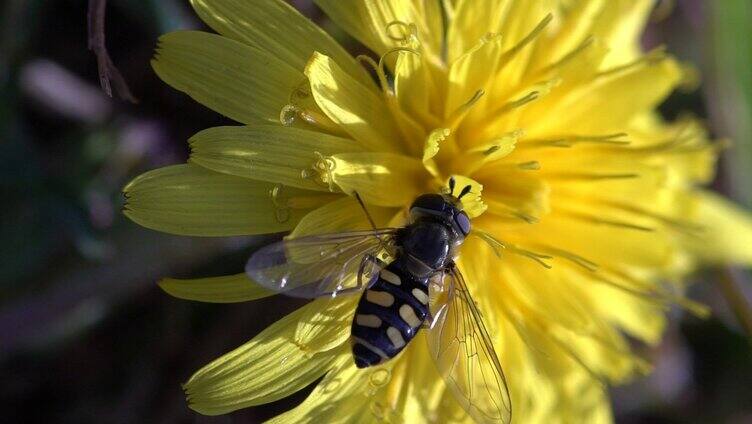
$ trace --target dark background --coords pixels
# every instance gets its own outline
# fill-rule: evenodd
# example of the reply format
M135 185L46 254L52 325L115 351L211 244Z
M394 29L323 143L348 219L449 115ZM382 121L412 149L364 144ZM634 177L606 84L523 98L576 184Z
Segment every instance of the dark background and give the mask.
M246 304L216 305L174 300L159 290L154 281L164 276L191 277L231 274L240 270L249 252L264 239L208 239L172 236L146 230L123 218L121 189L133 176L156 167L186 160L188 137L200 129L225 123L223 119L163 84L148 64L158 35L179 28L202 28L184 0L111 0L108 7L107 30L109 51L140 103L109 99L99 89L95 56L87 50L86 0L6 0L0 2L0 217L0 406L4 422L196 422L200 423L257 422L282 412L305 397L304 392L291 399L210 419L188 411L180 386L197 368L244 342L299 304L277 297ZM653 376L613 391L616 420L623 423L752 422L752 347L719 289L717 272L699 274L691 296L712 306L716 315L705 321L672 310L672 324L663 343L657 348L636 347L657 365ZM735 149L725 154L716 188L752 207L752 41L752 3L748 0L679 0L660 2L644 40L647 47L665 44L683 60L696 64L704 79L698 89L675 93L661 109L669 118L688 111L705 119L714 136L734 139ZM332 27L308 1L295 4L327 28ZM735 273L735 279L750 297L747 274Z

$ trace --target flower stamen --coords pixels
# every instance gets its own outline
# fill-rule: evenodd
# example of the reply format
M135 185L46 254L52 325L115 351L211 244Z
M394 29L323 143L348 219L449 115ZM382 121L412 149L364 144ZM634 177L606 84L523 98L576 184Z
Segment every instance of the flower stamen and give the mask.
M656 232L655 228L615 219L604 218L591 214L572 211L559 207L558 212L569 217L593 224L598 225L603 225L644 232Z
M557 147L568 148L580 144L600 144L620 146L624 146L632 144L629 140L623 140L622 138L629 135L626 133L617 133L613 134L599 135L590 136L576 135L566 136L556 139L536 139L528 140L524 143L524 147Z
M309 169L305 169L301 171L301 178L310 179L322 186L327 187L330 192L334 192L334 183L333 172L336 168L336 163L333 158L324 156L324 155L317 151L313 153L316 155L317 159Z
M540 72L540 74L545 74L556 69L561 68L579 55L587 50L587 48L594 44L595 40L594 36L589 36L580 44L571 51L566 54L559 60L543 68Z
M517 208L511 206L502 200L497 200L492 203L495 210L489 212L497 216L523 221L527 224L535 224L539 222L540 218Z
M475 229L470 235L480 238L483 241L489 245L499 259L502 257L502 250L506 249L506 245L502 242L497 239L487 232L479 229Z
M588 271L592 272L596 272L599 268L598 264L572 252L558 248L553 247L549 246L541 245L540 248L548 252L552 255L567 260L576 265Z
M535 252L521 248L513 244L502 242L489 233L482 230L476 229L470 234L478 237L489 245L497 256L501 259L503 250L507 250L511 253L531 259L540 265L547 269L551 269L552 265L548 264L545 260L552 260L553 256Z
M657 305L662 308L668 310L671 305L676 305L693 314L698 317L707 317L710 312L708 307L685 297L685 296L674 294L658 289L642 289L630 287L605 276L599 276L594 282L601 283L627 294L641 299L647 302ZM620 274L620 278L624 278L632 284L637 281ZM641 283L637 285L645 285Z
M510 58L530 43L535 40L548 25L553 19L553 13L548 13L538 24L533 30L509 50L505 54L508 60Z
M452 130L456 129L464 118L472 108L480 99L484 96L485 92L483 89L478 89L473 95L470 99L461 105L454 111L448 115L447 123L447 127Z
M514 100L508 102L500 108L497 112L499 114L503 114L526 105L531 102L537 100L540 96L540 91L532 91L526 95L521 98Z
M524 131L518 129L494 138L490 141L467 150L465 154L456 157L453 162L454 169L461 170L457 173L471 175L481 168L486 164L502 159L514 151L516 145L520 137L524 136Z
M396 20L388 23L385 28L386 35L392 40L400 43L407 44L412 40L416 40L418 31L416 25L412 23L408 23L400 20ZM393 34L391 30L393 28L397 28L398 31L402 32L401 36Z
M393 96L394 94L393 90L388 78L386 68L386 62L385 60L389 55L400 52L408 52L419 56L420 52L414 49L406 47L396 47L389 50L379 57L379 61L377 62L369 56L365 55L358 55L355 59L363 64L371 67L376 74L383 93L387 96Z
M534 261L543 267L550 270L553 266L545 261L553 259L553 256L543 254L520 248L514 245L506 245L510 252L530 259Z
M557 189L557 193L562 196L575 201L589 201L604 207L608 207L653 220L673 230L689 236L693 236L700 237L707 227L702 225L666 216L649 210L643 207L614 200L592 197L584 197L574 191L562 187Z
M539 161L531 161L519 163L516 164L516 167L521 170L530 171L536 171L541 169L541 165Z
M629 63L603 71L595 75L595 78L601 78L624 72L631 70L642 65L653 65L669 58L665 46L659 46L642 56Z
M546 175L549 177L561 180L572 181L593 182L639 178L641 174L633 173L578 173L558 172L556 173L550 173Z

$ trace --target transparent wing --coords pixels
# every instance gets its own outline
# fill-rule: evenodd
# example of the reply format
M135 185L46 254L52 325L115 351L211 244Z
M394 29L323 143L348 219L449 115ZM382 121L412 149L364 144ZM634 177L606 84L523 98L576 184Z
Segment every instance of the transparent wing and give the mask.
M451 267L443 276L443 282L431 284L430 291L432 320L427 331L427 339L430 353L447 385L459 402L474 420L479 423L511 423L511 401L505 377L480 313L467 288L463 278L457 267Z
M245 271L250 278L264 287L290 296L304 298L313 298L359 292L367 287L380 270L383 263L389 261L394 249L394 236L398 229L393 228L375 230L315 235L283 240L263 247L252 254L246 265Z

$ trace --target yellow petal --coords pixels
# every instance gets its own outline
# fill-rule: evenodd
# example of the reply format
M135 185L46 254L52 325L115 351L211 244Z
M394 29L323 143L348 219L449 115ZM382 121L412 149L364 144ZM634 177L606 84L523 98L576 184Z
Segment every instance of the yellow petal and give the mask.
M500 28L492 32L503 34L502 47L505 52L505 57L500 61L504 69L497 75L497 79L511 85L518 83L520 79L529 69L528 63L533 52L546 30L548 30L553 17L552 13L556 7L551 0L530 0L526 1L509 1Z
M401 414L405 418L404 422L425 420L429 422L441 422L441 419L454 423L474 423L455 399L453 394L442 382L442 377L437 370L437 366L431 358L426 341L426 331L420 331L399 357L399 362L395 363L391 371L392 377L385 389L383 415L392 414ZM395 407L402 408L395 411Z
M392 42L386 35L386 22L380 21L376 22L371 20L369 8L370 4L365 1L355 0L344 4L340 1L336 0L315 0L316 5L320 8L338 25L346 31L352 36L375 52L382 53L388 49ZM386 19L396 20L391 18Z
M489 206L488 212L502 217L520 219L531 223L537 221L550 210L549 196L550 188L544 179L540 178L532 172L521 170L514 165L505 167L499 166L490 166L482 169L476 176L480 182L484 184L484 200Z
M322 155L327 156L336 153L362 151L361 147L353 140L332 136L320 132L276 125L257 124L245 127L218 127L205 130L190 138L191 150L191 161L200 165L218 172L312 190L326 191L330 188L321 182L318 173Z
M187 396L190 408L204 415L217 415L252 406L271 402L283 398L304 388L325 373L337 358L336 352L307 355L292 341L296 328L296 324L310 309L319 306L314 303L295 311L269 327L255 337L249 342L205 366L193 375L184 386Z
M752 217L749 212L743 210L728 200L711 191L699 191L694 192L695 200L695 221L704 228L699 237L687 237L687 241L692 252L702 261L712 264L735 264L745 266L752 266Z
M392 369L400 359L391 360L382 365L365 369L356 368L351 353L347 352L340 357L327 375L316 387L304 402L297 407L268 421L267 424L279 424L358 423L379 423L378 406L382 404L384 395L392 376ZM415 417L411 422L420 422L422 417Z
M124 212L129 218L145 227L174 234L204 236L225 236L270 233L291 230L307 211L327 201L328 195L288 188L276 191L279 196L273 197L274 184L220 174L191 164L171 166L147 172L130 182L123 190L127 199ZM289 206L291 201L306 196L314 196L313 203L305 208L298 209ZM318 201L315 196L321 196Z
M540 47L534 54L535 58L544 64L555 63L573 51L585 41L587 37L592 36L592 29L594 25L599 19L604 8L608 2L607 0L583 0L574 2L572 9L562 21L561 26L556 32L555 36L551 36L549 40L541 43Z
M444 65L431 62L427 56L419 51L417 43L408 46L413 50L399 51L394 70L394 91L400 107L405 113L423 124L425 128L439 127L441 123L439 119L443 114L443 107L445 95L446 72L440 67Z
M421 43L426 46L434 54L440 54L443 48L443 44L445 39L444 34L443 21L444 15L439 1L433 0L412 1L408 0L400 0L403 4L406 3L410 8L412 21L418 28L418 36Z
M213 303L232 303L249 301L266 297L275 294L253 282L243 273L227 276L193 279L173 279L169 278L159 281L159 287L172 296L182 299Z
M319 51L335 59L349 74L365 83L370 81L370 77L351 55L328 34L287 3L280 0L252 0L248 1L230 0L191 0L192 7L202 19L216 31L224 36L260 49L297 69L302 69L314 51Z
M320 353L334 349L344 344L350 337L350 329L357 304L359 300L359 294L352 294L331 298L323 298L314 302L315 307L308 308L299 321L295 332L294 339L297 345L308 354Z
M655 2L651 0L610 0L592 29L593 34L604 40L610 51L604 63L604 67L616 66L630 62L641 55L641 36L646 26Z
M608 422L608 403L603 395L604 386L584 367L614 369L626 369L623 365L608 362L612 357L585 357L582 365L565 350L568 346L551 341L560 328L556 321L542 320L537 310L521 305L520 291L535 295L547 292L547 303L557 308L564 307L572 298L565 289L558 288L559 281L553 279L539 266L528 266L524 259L508 256L500 260L486 261L485 268L473 266L463 268L469 288L482 309L506 376L514 408L514 421L540 423L557 422ZM481 252L474 249L472 255L461 255L462 266L467 260L482 262L488 248ZM519 276L500 274L505 269L513 273L521 267L530 267L529 271ZM591 329L582 327L575 330L584 334ZM587 311L580 311L578 316L588 316ZM603 350L594 345L593 352ZM470 238L467 243L478 242ZM510 285L511 276L515 285ZM515 260L507 262L510 257Z
M525 129L527 136L533 138L550 136L556 131L579 134L603 134L619 132L634 118L644 112L651 110L671 92L681 79L681 70L673 59L646 59L641 62L623 69L599 75L591 82L569 92L563 97L546 97L526 109L520 125Z
M538 162L533 161L518 165L499 161L515 150L518 141L522 135L522 131L515 131L496 136L486 142L477 144L469 149L464 149L464 154L455 154L451 167L458 172L469 175L474 175L480 171L482 174L484 166L486 169L486 173L495 173L494 180L501 177L493 171L499 170L503 173L509 172L505 169L524 167L527 166L535 168Z
M447 32L448 62L451 63L474 47L484 35L491 33L498 33L504 36L503 47L505 51L511 48L521 41L544 17L553 7L548 0L509 1L505 0L459 0L455 9L453 18L450 23Z
M486 34L500 31L500 25L508 5L502 5L499 0L458 0L453 18L450 22L447 32L448 62L452 63L475 46Z
M609 48L601 39L595 38L591 38L589 42L584 42L570 52L568 57L569 59L558 62L555 68L558 74L562 79L561 91L569 90L580 85L590 82L598 73L605 58L609 52Z
M466 103L480 90L489 90L488 82L495 72L498 60L502 54L502 35L489 35L483 37L475 47L461 56L450 66L448 80L447 96L444 116L448 118L462 105Z
M627 293L623 290L595 282L590 289L592 298L598 300L592 304L597 314L608 320L613 324L621 328L632 336L651 344L658 344L666 326L665 312L662 307L649 299Z
M315 101L331 120L338 124L349 134L367 149L377 151L387 151L399 149L401 136L388 110L387 106L374 87L368 87L355 80L341 69L331 58L319 53L314 53L305 69L306 76L308 76Z
M335 166L332 175L334 182L346 193L357 191L366 203L388 207L403 207L409 204L419 195L430 190L425 184L428 175L419 159L391 153L346 153L333 156Z
M479 224L502 240L517 245L542 245L549 246L584 257L597 264L622 265L626 267L640 267L654 271L665 270L674 265L678 254L677 248L668 237L657 237L655 232L643 231L591 221L584 217L563 215L556 212L556 203L552 202L552 212L534 225L511 227L495 220L485 219ZM541 272L546 272L542 267Z
M544 17L554 6L547 0L510 1L506 0L458 0L447 32L448 62L451 63L471 49L488 33L501 33L504 38L503 46L505 51L519 43Z
M372 229L366 215L362 208L355 198L348 196L332 201L309 213L303 217L289 237L294 238L314 234L323 234L357 230ZM384 228L396 211L391 208L386 208L370 205L366 205L368 211L378 228Z
M391 48L399 45L399 39L410 38L410 29L405 27L405 23L415 25L416 35L432 54L440 54L443 39L442 18L441 8L437 0L382 0L378 1L358 0L343 2L339 0L315 0L316 4L336 23L359 41L380 55L384 53ZM393 25L387 29L392 22L400 22L400 25Z
M242 123L250 123L262 120L278 122L281 110L288 102L290 95L305 79L302 73L274 56L265 52L218 35L194 31L181 31L167 34L161 37L152 65L157 74L172 87L184 92L200 103L221 114Z
M488 250L475 248L471 256L460 256L469 282L472 276L476 295L481 308L488 304L485 310L489 319L504 319L508 317L498 317L499 303L507 305L512 311L517 310L522 314L530 331L537 337L542 337L536 343L545 352L552 355L565 357L571 355L558 344L562 343L589 369L599 375L618 381L635 371L645 369L644 361L632 355L624 338L611 324L603 320L603 315L591 313L608 300L620 301L618 296L601 299L591 294L594 279L590 279L591 271L584 270L573 264L556 261L552 270L544 270L535 263L517 255L504 255L500 260ZM653 316L661 317L662 311L654 307ZM480 268L473 263L481 263L485 268ZM483 263L483 256L492 258ZM498 300L501 296L506 298L503 302ZM620 293L623 298L629 295ZM508 342L502 339L501 345Z

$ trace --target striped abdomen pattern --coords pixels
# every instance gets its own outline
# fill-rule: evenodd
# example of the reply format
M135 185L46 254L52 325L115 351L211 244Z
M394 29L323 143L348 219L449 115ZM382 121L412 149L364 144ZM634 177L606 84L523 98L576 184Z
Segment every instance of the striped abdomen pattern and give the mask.
M360 368L376 365L397 355L412 339L423 324L428 312L427 281L416 279L403 269L398 259L382 269L373 285L363 293L355 312L351 328L352 349L356 365Z

